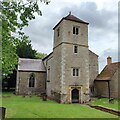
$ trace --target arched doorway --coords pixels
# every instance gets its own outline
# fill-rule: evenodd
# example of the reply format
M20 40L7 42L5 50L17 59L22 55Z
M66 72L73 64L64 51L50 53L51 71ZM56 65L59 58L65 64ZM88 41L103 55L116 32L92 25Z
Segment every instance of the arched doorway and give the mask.
M79 90L75 88L76 89L74 89L70 92L72 92L72 103L79 103Z

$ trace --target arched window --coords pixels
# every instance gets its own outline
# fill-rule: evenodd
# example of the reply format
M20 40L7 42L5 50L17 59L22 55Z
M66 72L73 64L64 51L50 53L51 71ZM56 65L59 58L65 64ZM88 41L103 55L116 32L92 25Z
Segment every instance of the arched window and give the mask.
M33 72L31 75L30 73L29 82L29 87L34 87L35 85L35 74Z

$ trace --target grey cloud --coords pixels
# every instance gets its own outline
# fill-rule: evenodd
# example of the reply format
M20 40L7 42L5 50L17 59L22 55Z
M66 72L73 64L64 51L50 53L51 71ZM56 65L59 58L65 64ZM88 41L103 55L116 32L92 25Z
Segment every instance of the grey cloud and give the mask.
M79 17L84 20L85 20L90 23L90 26L96 28L102 29L106 27L110 26L114 24L115 20L117 17L117 13L111 10L112 11L105 10L107 9L98 10L97 5L95 2L83 2L79 5L76 5L68 6L62 9L61 8L61 13L67 13L68 11L72 11Z
M110 25L109 24L110 21L113 22L111 23L112 26L112 23L113 23L115 22L110 20L113 20L114 18L115 20L117 16L115 12L111 10L112 11L105 10L107 9L98 10L96 3L92 2L83 2L80 6L80 8L79 8L81 12L80 11L80 16L89 21L89 22L91 26L91 27L95 27L100 29L101 27L102 29L105 28L105 27Z
M53 32L52 28L58 23L61 18L67 15L69 11L72 11L72 14L90 23L89 26L89 41L93 41L97 47L97 41L101 41L100 40L104 41L104 40L109 42L109 41L113 42L111 38L115 38L116 30L115 28L116 24L116 16L117 16L115 12L111 10L112 11L104 10L106 9L98 10L96 3L92 2L82 2L81 4L77 5L71 5L67 4L58 10L56 11L56 5L55 7L49 8L48 6L48 9L44 10L43 15L44 16L40 17L36 16L36 19L30 22L30 26L24 29L26 33L30 36L30 38L32 41L33 45L42 52L45 51L48 53L51 52L53 41ZM114 36L110 36L113 34L114 34ZM58 5L57 5L58 8L60 6Z
M29 37L35 47L36 47L38 51L48 53L48 54L52 51L53 43L53 36L54 38L53 32L53 28L59 21L64 15L62 14L58 14L54 12L54 9L53 11L49 11L49 15L47 9L45 12L44 10L43 16L36 16L36 19L31 21L30 20L29 26L24 29L25 32L28 36L29 34Z
M65 13L64 14L71 10L74 12L72 13L76 15L80 18L90 23L89 26L89 31L90 35L92 38L96 38L97 36L97 38L109 34L108 36L109 36L111 32L115 34L118 32L117 25L118 27L117 18L117 13L116 11L112 11L112 8L110 11L105 9L100 10L99 11L95 2L83 2L79 5L68 6L62 9L61 8L61 13ZM93 35L94 32L94 37Z
M112 62L118 62L119 60L118 59L119 53L118 55L118 50L109 48L110 49L107 49L101 52L101 55L99 57L99 67L100 71L104 68L107 63L106 60L107 62L107 58L108 56L112 57Z
M118 4L118 32L119 42L120 40L120 1Z
M90 23L89 26L89 36L88 36L90 48L92 50L99 55L104 53L104 55L102 55L102 57L100 57L100 70L104 67L105 63L106 57L111 55L113 58L117 58L116 57L118 47L117 45L113 53L112 50L111 51L110 49L111 53L107 51L110 51L108 50L107 50L103 52L102 51L108 48L115 48L114 44L115 46L117 42L117 36L118 38L117 31L118 33L117 26L117 12L115 11L103 9L102 10L98 10L96 3L92 2L83 2L79 5L76 5L68 6L62 9L61 8L61 13L67 14L70 10L74 13L73 14L77 16L81 19L86 21ZM104 59L103 62L101 60ZM105 55L106 52L107 55Z

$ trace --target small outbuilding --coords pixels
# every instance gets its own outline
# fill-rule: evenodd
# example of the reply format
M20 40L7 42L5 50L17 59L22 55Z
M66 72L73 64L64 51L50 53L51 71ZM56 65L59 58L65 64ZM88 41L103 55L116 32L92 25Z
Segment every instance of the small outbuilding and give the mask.
M120 62L118 62L112 63L112 59L113 58L109 57L107 59L107 64L103 70L101 72L96 78L94 81L94 84L95 90L97 94L97 96L106 97L113 98L117 98L119 97L120 99L120 92L119 94L120 88L119 86L118 88L118 86L120 82L120 80L118 76L120 73Z

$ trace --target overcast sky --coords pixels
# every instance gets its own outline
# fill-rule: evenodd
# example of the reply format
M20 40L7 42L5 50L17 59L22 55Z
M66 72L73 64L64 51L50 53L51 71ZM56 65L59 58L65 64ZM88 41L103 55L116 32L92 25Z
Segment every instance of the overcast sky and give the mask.
M117 62L118 60L118 0L51 0L51 1L48 6L43 3L40 3L40 8L42 12L43 15L41 16L36 15L36 19L31 21L30 22L29 26L24 29L25 33L29 36L30 36L30 40L32 41L33 48L39 51L40 52L49 54L52 50L53 46L53 27L59 22L61 18L67 16L69 12L70 11L71 11L73 15L85 21L89 22L89 32L88 37L89 45L89 49L99 55L99 68L100 72L101 70L106 64L106 60L107 56L111 56L113 62Z

